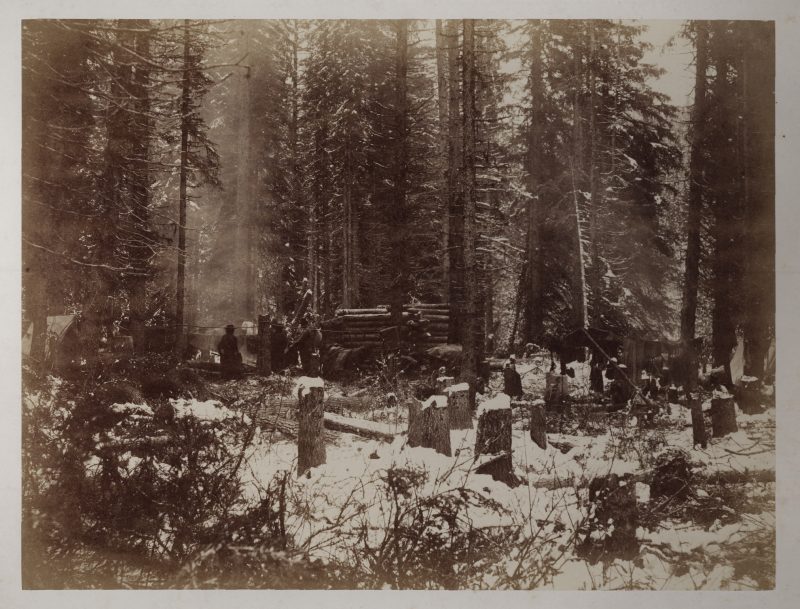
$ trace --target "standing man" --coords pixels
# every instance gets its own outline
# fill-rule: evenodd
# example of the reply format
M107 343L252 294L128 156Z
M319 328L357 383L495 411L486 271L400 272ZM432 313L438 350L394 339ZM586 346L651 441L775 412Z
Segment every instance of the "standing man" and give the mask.
M223 379L230 379L235 377L238 373L241 362L241 355L238 348L238 341L234 334L235 326L229 323L225 328L225 334L220 341L217 348L220 355L221 370Z

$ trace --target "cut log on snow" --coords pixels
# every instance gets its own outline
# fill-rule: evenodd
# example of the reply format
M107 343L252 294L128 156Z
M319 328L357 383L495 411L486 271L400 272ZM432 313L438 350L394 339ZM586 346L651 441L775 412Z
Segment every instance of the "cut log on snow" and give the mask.
M546 421L543 402L539 401L530 405L530 437L541 449L546 450L547 446Z
M736 421L735 405L733 396L727 395L719 395L712 398L711 403L712 433L713 437L718 438L738 431L738 427Z
M382 425L368 421L345 417L328 412L324 413L324 426L328 429L360 436L369 439L391 442L394 440L394 434L387 430L381 429Z
M691 414L693 441L693 446L700 446L705 450L708 440L703 412L701 402L696 394L689 395L689 405L691 410Z
M743 376L740 380L739 395L738 403L743 413L748 414L757 414L763 412L763 406L759 379L749 376Z
M324 387L322 379L318 377L302 377L297 381L299 406L298 413L298 475L302 475L311 468L324 464L326 460L326 453L323 432L324 413L323 409Z
M466 382L461 384L449 386L444 390L448 400L449 421L450 429L473 429L472 414L469 401L469 386Z
M544 397L546 406L551 409L562 404L568 392L568 378L564 375L557 374L547 371L545 379L545 392Z
M410 404L409 409L408 443L409 447L419 447L431 448L438 452L447 456L451 456L451 449L447 402L447 397L443 395L433 395L425 402L421 404L417 402Z
M635 479L630 473L621 477L615 474L606 476L595 478L590 482L589 489L590 516L587 521L587 534L579 548L579 553L592 562L600 560L610 563L616 559L631 560L639 554L639 543L636 537L636 530L638 526L638 517Z

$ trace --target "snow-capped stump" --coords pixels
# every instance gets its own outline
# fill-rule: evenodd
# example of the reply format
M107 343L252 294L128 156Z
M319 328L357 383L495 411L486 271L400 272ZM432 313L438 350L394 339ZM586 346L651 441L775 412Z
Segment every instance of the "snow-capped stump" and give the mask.
M299 403L298 414L298 476L303 474L309 469L324 464L326 460L326 452L323 433L324 415L323 403L324 399L324 384L322 379L318 377L300 377L296 384L296 391Z
M510 399L506 394L499 394L493 398L482 403L478 409L478 424L475 449L474 453L476 456L486 454L497 454L503 452L511 452L512 446L512 438L511 433L512 425L512 413Z
M541 449L546 450L547 446L546 425L546 420L544 410L544 401L538 400L530 405L530 437Z
M493 479L513 487L519 485L520 481L513 472L512 451L512 410L509 396L505 394L499 394L493 398L481 404L478 410L478 424L474 454L476 462L475 472L479 474L486 474L491 475Z
M632 473L621 476L611 474L607 476L594 478L589 484L589 515L586 522L585 538L578 548L580 554L592 563L600 560L611 563L618 558L629 561L639 554L639 543L636 537L636 531L638 524L636 485Z
M433 395L421 404L415 402L409 405L408 414L408 445L413 448L419 446L432 449L448 457L452 455L452 450L450 446L450 427L447 404L447 396L441 395Z
M691 414L693 441L693 447L700 446L704 449L706 448L708 439L702 407L700 400L697 394L691 393L688 398Z
M455 378L451 376L441 376L436 378L435 387L435 394L445 394L448 387L452 386L455 382Z
M714 391L711 402L712 434L715 438L723 437L727 435L738 431L734 399L725 389Z
M452 385L446 388L445 392L447 396L448 407L449 425L450 429L469 429L473 428L472 414L469 403L469 385L466 383L461 383L456 385Z
M739 397L738 403L741 409L745 414L758 414L763 412L761 389L758 377L744 376L740 378Z

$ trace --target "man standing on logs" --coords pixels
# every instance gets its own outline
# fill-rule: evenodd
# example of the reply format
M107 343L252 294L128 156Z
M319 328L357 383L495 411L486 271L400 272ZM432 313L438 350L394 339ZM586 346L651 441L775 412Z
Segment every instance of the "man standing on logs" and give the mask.
M239 351L237 338L234 336L235 326L229 323L225 328L225 334L220 341L217 348L220 355L221 371L221 375L223 379L229 379L233 378L238 374L241 363L241 354Z

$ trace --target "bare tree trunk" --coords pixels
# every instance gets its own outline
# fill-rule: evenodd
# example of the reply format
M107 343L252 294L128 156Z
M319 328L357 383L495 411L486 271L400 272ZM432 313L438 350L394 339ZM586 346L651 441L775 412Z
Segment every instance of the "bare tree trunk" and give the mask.
M398 328L402 325L403 305L410 286L407 250L409 216L406 203L408 174L408 100L407 83L408 61L408 21L399 19L396 24L395 98L394 169L394 196L389 212L390 245L394 275L391 287L391 320L393 325Z
M176 353L181 355L185 352L186 338L186 330L184 326L186 249L187 195L188 167L188 135L189 131L188 118L190 110L190 72L189 67L190 59L189 21L184 19L183 44L183 72L181 102L181 141L179 187L178 254L175 325L178 339L175 344Z
M475 57L474 20L466 19L463 22L463 76L462 91L464 115L463 126L462 178L464 195L464 227L463 236L464 278L464 329L462 341L462 355L460 379L470 385L471 402L474 402L474 393L477 379L478 327L478 299L479 295L478 276L478 262L476 254L476 183L475 150L476 127L475 116Z
M531 61L529 78L530 82L531 107L528 137L528 184L526 258L526 267L524 296L525 308L522 335L525 342L540 342L543 320L542 283L544 269L540 235L541 215L541 204L540 200L542 175L541 166L542 124L545 119L543 113L542 45L540 22L532 22L530 31Z
M447 65L448 58L447 49L452 42L446 37L444 22L438 19L435 22L436 36L437 88L437 103L439 123L439 156L442 167L442 172L439 197L442 221L442 283L444 287L444 298L446 302L449 282L449 234L450 230L448 205L449 197L449 189L447 163L448 164L449 93Z
M324 390L320 382L319 386L303 387L299 388L298 393L299 406L298 415L298 476L302 475L311 468L324 464L326 460L326 453L323 430L324 420L324 412L323 408Z
M461 193L461 112L459 78L459 43L458 22L454 20L447 20L448 95L448 116L449 120L448 139L447 195L448 199L448 225L449 229L448 246L449 276L448 291L448 301L450 305L450 326L448 332L448 342L457 343L463 341L464 277L464 252L463 237L464 211Z
M590 98L589 109L589 130L590 140L589 163L590 200L589 215L589 236L590 258L589 292L592 300L592 322L596 323L600 320L601 286L599 242L598 227L598 214L600 203L600 195L598 185L597 157L598 153L596 115L596 70L594 64L596 60L596 46L594 26L590 20L589 24L590 38L590 54L587 68L589 79Z
M742 134L744 163L746 240L744 311L743 327L745 351L745 374L763 380L765 375L764 362L771 334L775 326L775 115L775 22L744 22L741 27L744 32L741 43L746 45L741 70L743 109L742 113L744 130Z
M703 161L702 157L704 140L706 94L707 48L708 31L705 21L696 21L696 58L695 97L692 115L693 130L689 172L689 194L687 224L687 242L681 315L681 337L684 352L686 377L684 382L687 393L693 390L697 384L697 361L693 343L696 329L696 316L699 280L699 267L701 251L701 227L703 200Z
M573 314L575 327L585 328L588 320L587 307L585 268L580 208L578 197L578 192L582 179L583 165L574 166L583 158L583 150L582 107L579 90L580 86L575 86L573 93L573 153L570 163L572 185L572 191L575 223L573 235L575 244L573 269L571 274L573 287ZM582 55L579 49L574 49L574 78L581 84L583 75Z

